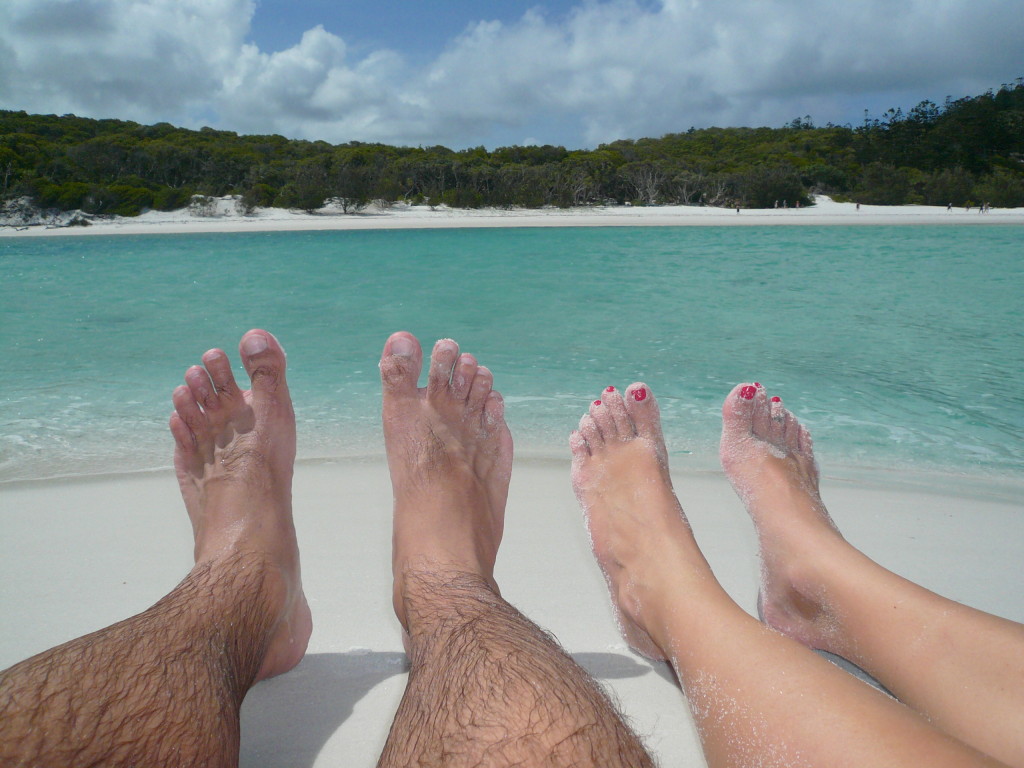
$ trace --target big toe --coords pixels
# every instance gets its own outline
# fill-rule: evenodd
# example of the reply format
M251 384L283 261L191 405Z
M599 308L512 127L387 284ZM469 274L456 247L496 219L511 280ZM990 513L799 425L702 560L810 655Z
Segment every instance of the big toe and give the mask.
M379 365L384 396L415 396L423 360L422 350L417 339L408 332L401 331L391 335L385 343Z
M637 382L628 387L624 398L625 406L639 437L657 441L662 439L659 408L652 391L647 385Z
M273 335L264 330L251 330L243 336L239 348L243 363L250 379L253 396L256 401L289 401L285 376L286 360L284 350Z
M735 387L725 399L722 409L723 426L722 439L723 443L750 437L753 433L754 420L757 413L759 399L764 400L764 390L752 384L740 384Z

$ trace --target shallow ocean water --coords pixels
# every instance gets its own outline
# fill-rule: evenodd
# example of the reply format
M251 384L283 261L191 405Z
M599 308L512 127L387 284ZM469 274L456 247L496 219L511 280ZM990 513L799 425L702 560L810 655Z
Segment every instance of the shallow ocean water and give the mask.
M0 395L0 480L168 466L172 444L166 430L172 388L210 346L223 346L237 363L237 340L248 327L264 327L276 333L289 353L289 378L298 416L302 457L381 453L376 360L388 332L409 329L428 345L441 336L453 337L494 371L521 455L567 456L566 437L587 405L607 385L647 381L661 403L670 452L705 467L713 464L722 399L737 382L760 380L810 425L822 463L1024 476L1024 299L1024 229L1017 227L834 227L536 228L30 238L0 240L0 344L4 357L4 390Z

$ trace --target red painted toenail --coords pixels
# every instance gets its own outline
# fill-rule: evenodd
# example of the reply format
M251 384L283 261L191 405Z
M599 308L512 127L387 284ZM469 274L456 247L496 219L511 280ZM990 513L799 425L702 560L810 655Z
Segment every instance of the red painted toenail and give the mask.
M739 395L742 399L750 400L754 398L757 390L754 386L748 386L745 386L740 390Z
M635 401L640 402L646 399L647 395L646 388L641 387L633 391L633 397Z
M760 389L762 388L762 384L758 382L754 382L753 386L758 389Z
M781 397L777 396L774 396L771 398L771 402L781 402Z
M598 406L602 405L602 401L600 400L595 400L594 402L593 400L593 405Z
M615 387L610 385L605 390L605 392L616 392Z

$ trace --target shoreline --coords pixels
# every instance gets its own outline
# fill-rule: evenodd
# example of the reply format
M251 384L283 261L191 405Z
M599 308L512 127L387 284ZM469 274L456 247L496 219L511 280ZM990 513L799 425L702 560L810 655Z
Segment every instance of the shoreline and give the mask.
M827 454L820 469L823 484L834 483L854 488L869 489L881 492L941 495L950 494L980 500L1015 503L1024 498L1024 474L975 468L963 469L948 467L851 464L829 460ZM88 485L172 477L174 471L169 456L166 462L131 468L103 468L59 474L16 476L0 479L0 493L10 490L41 490L59 486ZM296 471L326 471L330 469L345 473L361 467L386 466L386 456L381 450L360 450L343 454L312 452L304 455L301 451L295 462ZM571 460L567 449L544 446L528 446L517 450L513 471L562 471L568 479ZM716 455L669 452L673 476L703 479L716 477L722 482L727 482Z
M390 607L391 485L383 455L343 461L300 461L295 468L294 509L302 557L304 586L314 614L314 631L306 658L289 674L261 683L246 697L242 721L242 764L255 768L285 764L312 767L376 761L405 687L408 670L397 622ZM0 639L0 668L148 608L175 585L191 566L192 536L172 470L6 486L4 555L0 560L0 598L7 610L9 629ZM516 461L496 577L506 599L556 638L615 697L661 765L705 764L684 696L667 668L631 653L615 627L603 577L595 564L568 477L569 459ZM1024 620L1024 598L1017 564L1024 535L1024 511L1020 500L981 498L968 492L939 493L931 486L900 489L839 480L826 471L822 493L841 532L871 558L940 594L1016 621ZM748 612L756 613L758 562L756 533L723 473L679 471L671 474L701 548L726 591Z
M0 237L80 236L222 233L290 231L342 231L522 227L761 226L1024 225L1024 208L994 209L987 213L957 208L948 212L945 206L884 206L862 205L859 211L854 203L838 203L825 196L818 196L814 207L783 209L741 209L688 206L600 206L564 209L452 209L445 207L412 206L402 203L381 207L374 204L356 213L344 213L330 205L313 214L284 209L264 208L247 217L236 212L233 198L219 198L215 216L194 216L187 208L170 212L151 211L134 218L91 219L90 226L0 225Z

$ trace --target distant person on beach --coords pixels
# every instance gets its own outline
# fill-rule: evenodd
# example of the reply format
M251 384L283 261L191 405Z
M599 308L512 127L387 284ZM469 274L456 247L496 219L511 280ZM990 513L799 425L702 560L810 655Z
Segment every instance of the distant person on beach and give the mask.
M673 490L656 399L646 384L634 383L622 395L611 386L590 406L570 440L573 457L572 480L625 637L633 648L648 657L670 661L687 696L710 766L758 765L801 766L872 765L1024 765L1024 626L942 598L876 564L841 537L822 501L810 434L780 402L757 383L737 386L725 400L720 455L725 472L754 521L760 543L763 580L759 603L764 624L744 612L719 585L699 549ZM854 662L881 682L897 699L887 697L809 650L824 649Z
M289 671L303 658L313 625L300 580L299 556L291 510L291 484L295 451L295 420L286 381L284 350L270 333L254 329L241 338L240 353L253 387L245 392L236 385L226 353L214 348L185 373L186 384L175 389L170 427L175 439L175 468L195 536L195 568L169 595L141 614L28 659L0 673L0 766L236 766L239 752L239 710L245 694L257 681ZM449 339L435 344L426 389L416 388L423 361L419 343L408 333L390 336L380 362L385 440L394 493L394 609L404 629L412 670L379 765L549 765L654 766L649 756L601 688L555 641L501 598L492 573L501 536L514 447L491 373Z

